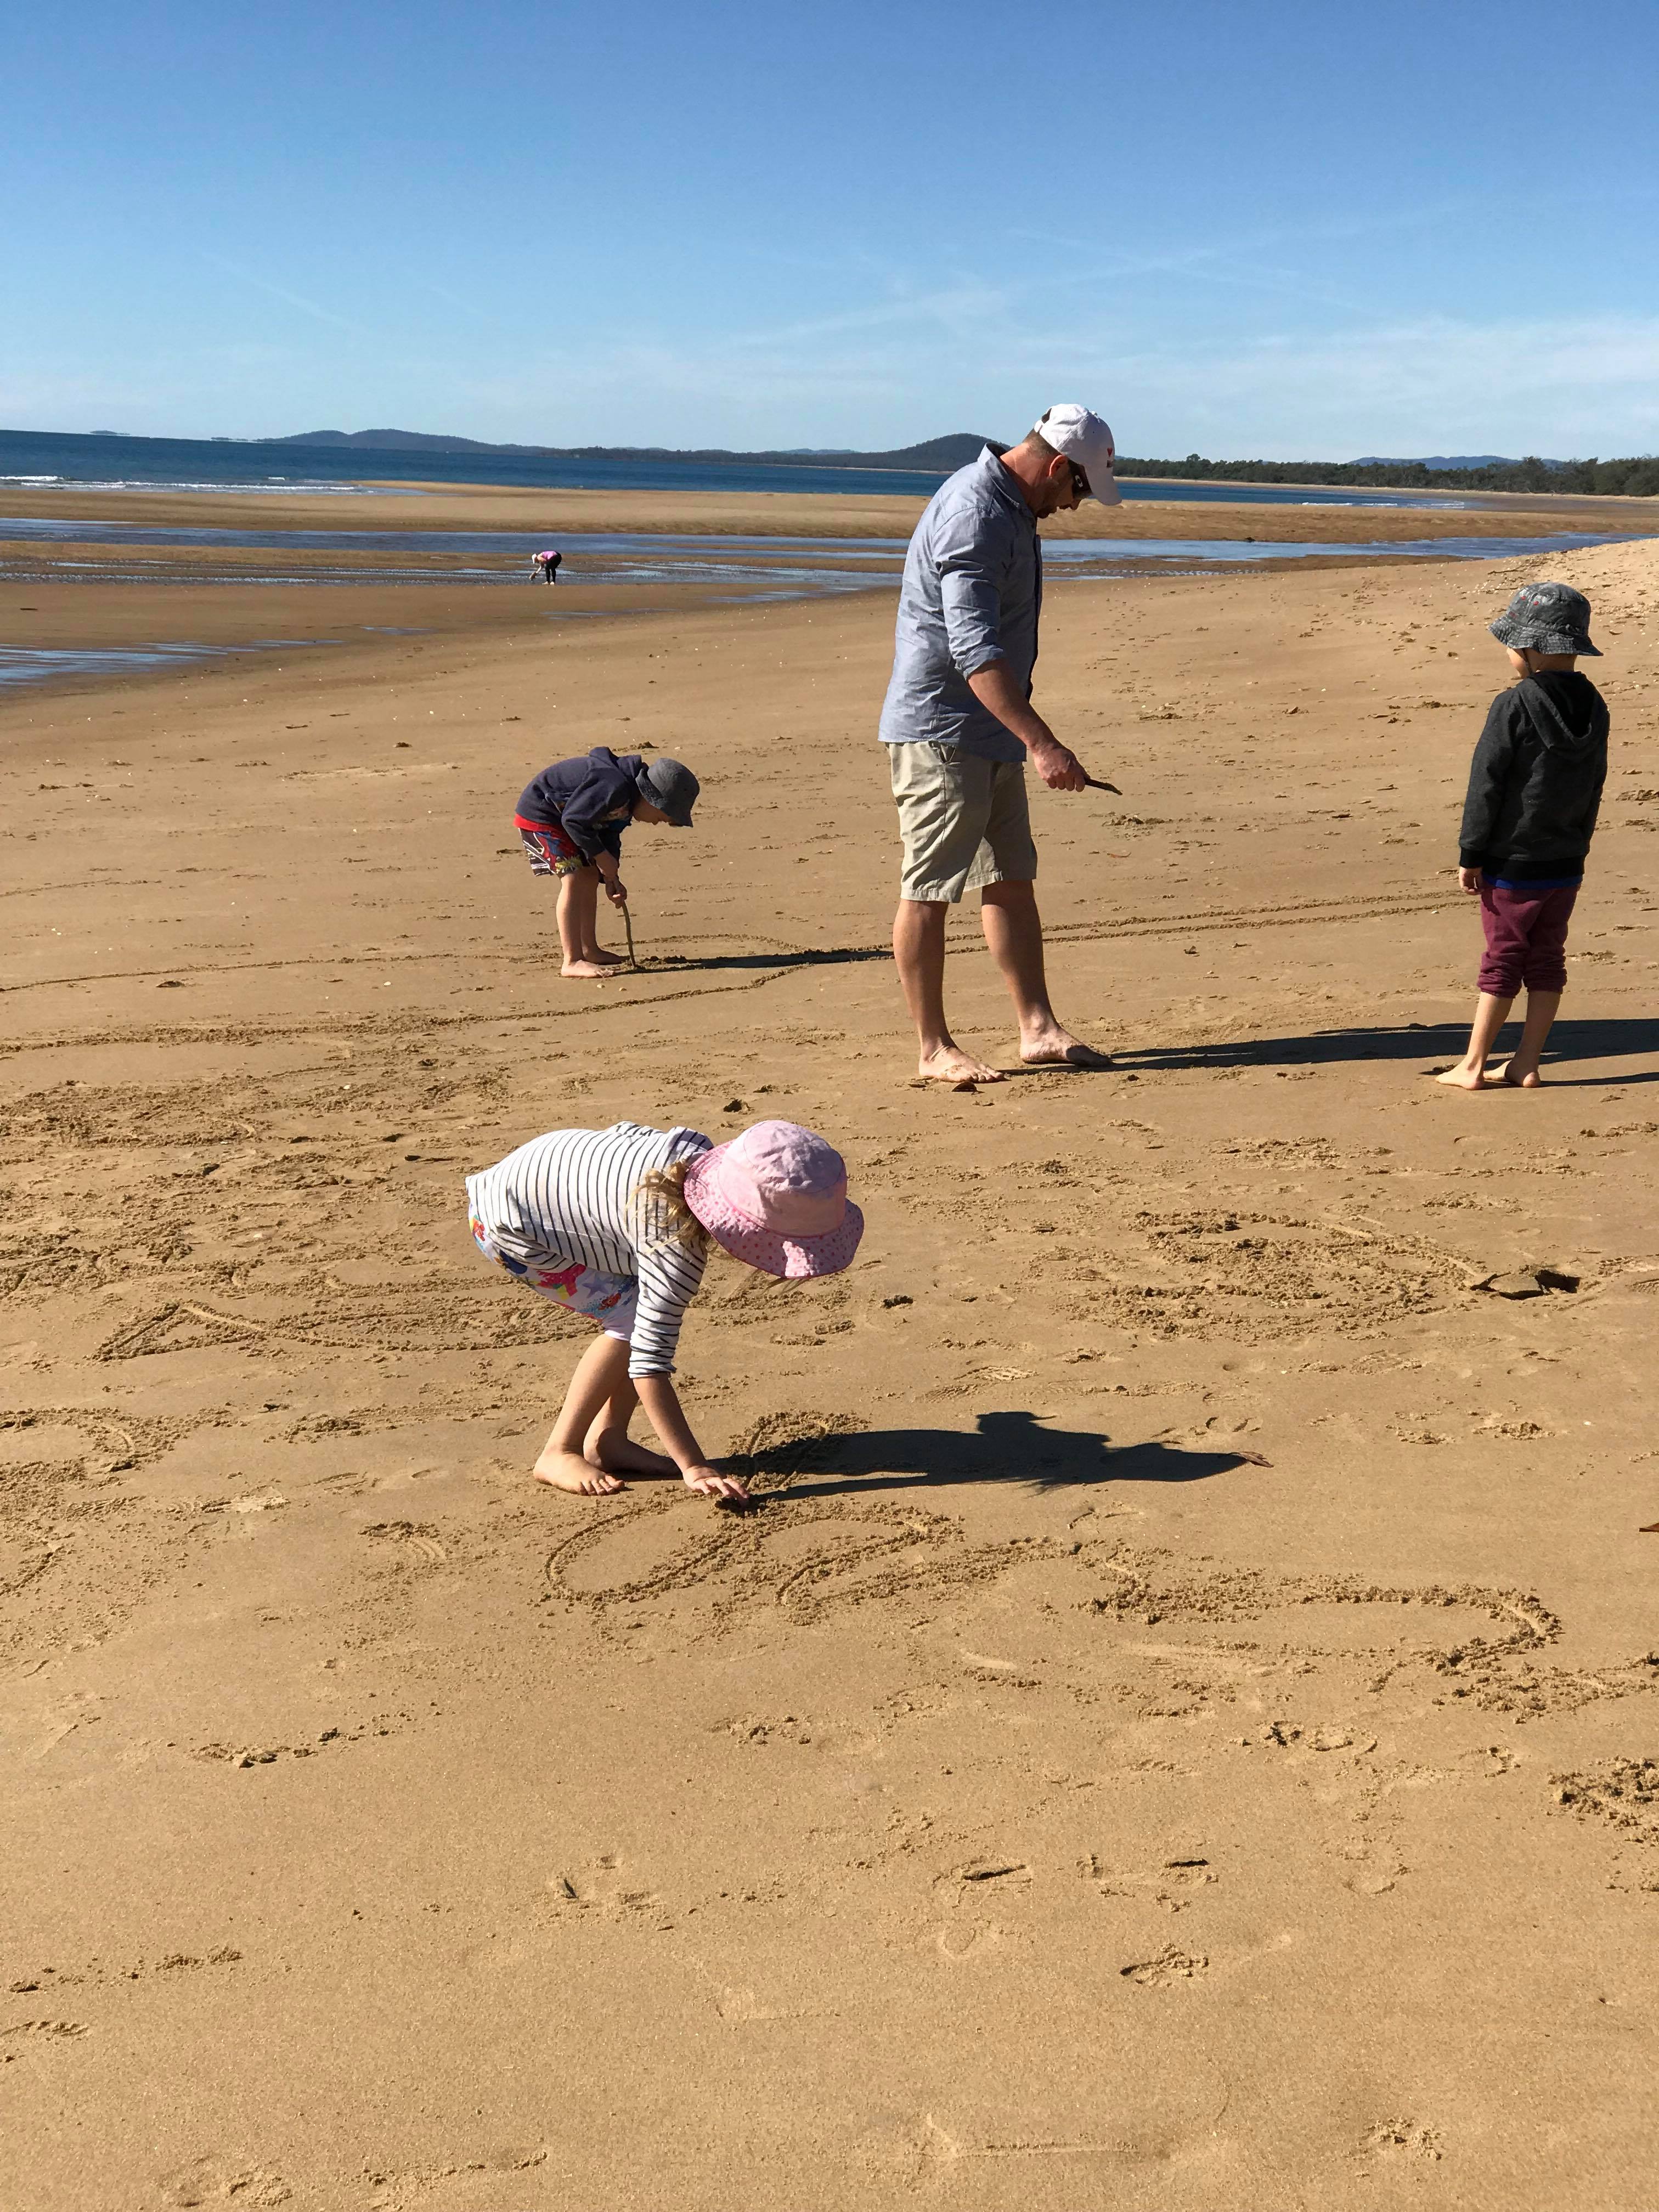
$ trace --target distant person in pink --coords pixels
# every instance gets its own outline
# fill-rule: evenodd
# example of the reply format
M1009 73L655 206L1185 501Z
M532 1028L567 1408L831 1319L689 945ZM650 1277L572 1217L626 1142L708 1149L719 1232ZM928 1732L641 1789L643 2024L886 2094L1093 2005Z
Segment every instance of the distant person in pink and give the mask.
M532 580L540 580L550 586L556 585L556 573L562 563L562 553L555 549L548 549L533 555L532 567Z

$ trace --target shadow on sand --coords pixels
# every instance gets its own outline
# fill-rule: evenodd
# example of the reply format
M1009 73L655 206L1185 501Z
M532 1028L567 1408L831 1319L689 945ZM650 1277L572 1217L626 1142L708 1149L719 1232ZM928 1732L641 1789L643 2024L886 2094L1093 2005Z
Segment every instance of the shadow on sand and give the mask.
M1229 1070L1265 1066L1316 1066L1368 1060L1449 1064L1462 1056L1469 1029L1466 1022L1396 1029L1348 1028L1314 1033L1310 1036L1113 1052L1119 1070L1147 1073L1182 1070ZM1551 1034L1544 1065L1552 1069L1599 1060L1659 1055L1659 1018L1558 1019ZM1635 1084L1659 1080L1659 1068L1616 1076L1551 1077L1553 1083ZM1518 1020L1504 1029L1495 1058L1515 1048L1521 1032Z
M641 954L640 972L682 974L708 971L778 969L825 965L850 964L892 959L890 950L885 947L848 947L828 949L691 957Z
M1257 1461L1255 1455L1226 1449L1187 1449L1153 1441L1113 1449L1104 1434L1049 1429L1029 1410L981 1413L974 1432L934 1427L877 1430L799 1441L745 1455L743 1472L751 1479L784 1478L791 1498L820 1498L986 1482L1024 1483L1041 1491L1121 1481L1182 1483L1202 1480Z

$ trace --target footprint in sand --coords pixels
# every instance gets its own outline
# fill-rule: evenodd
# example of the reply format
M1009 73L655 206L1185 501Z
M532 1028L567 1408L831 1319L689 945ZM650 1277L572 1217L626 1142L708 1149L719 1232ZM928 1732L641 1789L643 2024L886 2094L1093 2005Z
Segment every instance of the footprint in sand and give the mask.
M1168 1944L1152 1958L1126 1965L1119 1969L1120 1975L1141 1988L1170 1988L1202 1977L1208 1971L1210 1961L1206 1954L1188 1954Z
M240 2208L258 2208L263 2212L288 2203L293 2196L290 2187L279 2173L264 2166L241 2167L224 2163L211 2156L202 2156L161 2178L159 2186L164 2204L183 2208L233 2203Z

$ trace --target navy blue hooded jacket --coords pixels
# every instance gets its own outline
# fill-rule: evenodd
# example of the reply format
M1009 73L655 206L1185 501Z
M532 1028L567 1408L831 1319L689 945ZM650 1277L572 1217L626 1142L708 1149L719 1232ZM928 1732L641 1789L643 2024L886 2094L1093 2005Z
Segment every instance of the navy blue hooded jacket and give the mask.
M621 830L627 826L640 791L636 780L645 764L641 755L616 756L609 748L593 747L587 755L553 764L538 775L522 792L516 807L517 818L539 827L560 826L589 862L603 849L619 860Z

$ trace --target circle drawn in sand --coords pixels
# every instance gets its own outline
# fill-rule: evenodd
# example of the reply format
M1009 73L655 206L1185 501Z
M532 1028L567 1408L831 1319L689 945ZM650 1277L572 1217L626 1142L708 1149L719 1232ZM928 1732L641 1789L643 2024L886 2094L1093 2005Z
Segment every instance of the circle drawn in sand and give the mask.
M564 1540L546 1561L546 1579L562 1595L603 1613L613 1607L637 1606L692 1587L709 1593L717 1615L772 1606L786 1608L795 1620L817 1619L830 1608L953 1588L996 1574L1006 1562L968 1544L958 1524L944 1516L873 1502L760 1501L744 1515L722 1514L713 1524L701 1515L691 1529L673 1511L684 1500L673 1495L623 1509Z
M1144 1241L1144 1269L1106 1279L1094 1293L1120 1325L1167 1339L1190 1336L1257 1340L1328 1331L1358 1334L1441 1306L1468 1281L1463 1263L1423 1239L1309 1218L1215 1211L1139 1215L1135 1224Z

